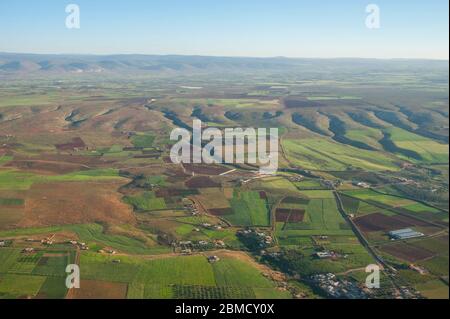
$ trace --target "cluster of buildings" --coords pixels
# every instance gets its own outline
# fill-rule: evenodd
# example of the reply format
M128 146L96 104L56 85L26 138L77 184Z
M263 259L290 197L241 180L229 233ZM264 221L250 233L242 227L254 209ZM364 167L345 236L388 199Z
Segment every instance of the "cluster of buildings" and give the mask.
M407 162L402 162L401 164L401 168L404 169L408 170L409 169L414 169L416 166L414 164Z
M206 229L222 230L222 225L214 225L207 223L202 223L201 226Z
M137 132L129 131L123 131L119 132L123 135L124 135L129 139L137 134L135 133Z
M395 294L395 297L398 299L421 299L422 297L419 292L416 291L410 287L405 286L401 286Z
M340 180L329 180L321 179L320 182L320 184L324 187L328 189L333 189L341 186L342 185L342 181Z
M31 247L26 247L28 248L24 248L22 251L22 253L29 254L34 253L35 251L35 249Z
M224 241L220 240L215 240L211 242L203 240L198 240L200 241L182 241L173 244L174 247L179 249L182 254L191 254L193 250L198 250L203 251L213 249L219 249L226 248L226 245Z
M51 235L53 236L47 237L41 240L41 243L44 245L50 246L54 244L54 241L55 235Z
M354 181L356 182L351 183L355 186L361 187L362 188L370 188L371 186L370 184L363 182L358 182Z
M292 182L300 182L304 180L304 177L301 175L292 175L288 177L288 180Z
M422 275L425 275L429 273L428 270L421 266L416 265L412 264L411 265L410 263L409 268L417 272Z
M334 259L339 257L335 252L331 251L319 251L321 252L316 252L315 251L314 256L320 259Z
M319 259L331 259L335 260L339 258L344 258L344 259L348 258L348 255L346 254L341 254L337 252L329 250L325 250L321 249L322 250L317 250L317 251L313 253L313 257L315 257ZM327 238L327 236L321 236L318 238Z
M52 235L50 236L40 240L39 239L29 238L25 239L25 242L28 243L41 243L42 245L49 246L53 245L55 243L54 241L55 235ZM33 253L35 252L35 248L31 247L27 247L22 250L22 253Z
M221 260L220 259L219 257L214 255L215 256L208 256L207 259L209 263L215 263Z
M245 230L238 230L237 235L247 239L251 239L252 240L256 243L259 248L264 248L272 246L273 242L273 237L263 232L257 230L247 229Z
M117 252L115 250L111 249L101 249L97 252L101 253L105 254L104 253L112 255L115 255Z
M416 183L412 180L402 177L396 177L396 178L400 183L407 184L418 184Z
M69 241L70 245L71 243L72 245L77 247L82 250L89 250L89 247L85 244L87 243L82 242L78 242L74 240Z
M368 298L366 294L358 285L353 282L349 280L342 279L338 279L335 274L329 273L325 274L317 274L310 277L312 283L328 294L330 297L338 299L366 299Z
M186 209L190 212L192 216L195 216L199 214L199 212L197 208L191 201L187 199L183 199L185 209Z

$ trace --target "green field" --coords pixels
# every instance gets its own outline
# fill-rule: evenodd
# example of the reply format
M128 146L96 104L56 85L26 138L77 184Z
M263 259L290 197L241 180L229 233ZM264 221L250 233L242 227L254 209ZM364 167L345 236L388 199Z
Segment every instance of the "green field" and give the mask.
M233 213L232 215L227 215L224 217L234 225L247 226L268 226L270 223L270 212L268 208L266 200L260 198L259 192L253 191L242 191L234 190L233 199L229 200Z
M146 135L136 135L132 137L132 142L135 147L144 148L149 148L153 147L155 139L155 136L153 135L148 134Z
M29 188L34 182L34 175L29 173L19 172L11 170L0 170L0 190L25 190Z
M270 193L286 195L284 194L288 193L299 193L297 187L291 182L287 179L283 177L269 177L267 178L254 180L252 183L253 188L258 189L263 189Z
M387 205L396 207L400 206L415 205L415 202L411 200L402 198L400 197L382 194L376 192L371 190L364 189L362 190L357 190L347 191L343 193L359 199L380 203Z
M299 182L295 182L294 185L300 190L316 189L320 189L324 187L322 185L318 180L312 179L306 179Z
M2 155L4 156L0 156L0 166L7 163L13 159L13 158L14 157L10 156Z
M234 258L224 257L219 261L213 264L208 263L204 256L177 257L149 260L139 258L99 256L91 253L84 253L81 258L81 267L84 271L81 278L125 283L129 283L128 298L193 298L199 294L206 298L217 297L235 298L241 296L254 298L256 294L261 295L289 297L289 294L275 290L275 284L263 276L248 263ZM113 263L112 259L120 259L121 263ZM258 289L257 293L253 289Z
M383 136L381 131L378 129L367 127L362 128L364 129L350 129L346 132L345 136L351 140L361 142L376 149L382 150L382 146L377 142L382 139Z
M66 275L65 270L66 266L74 262L75 252L70 250L50 251L39 251L31 255L21 253L21 249L11 248L2 248L0 251L0 299L7 298L22 298L35 297L39 294L40 297L51 298L64 298L67 291L65 284L65 279Z
M302 222L281 224L277 222L277 237L282 241L293 243L297 242L297 237L317 235L335 235L339 236L343 235L352 237L353 233L337 209L336 202L331 191L302 191L303 195L310 197L310 200L306 207L306 213Z
M104 247L109 247L121 251L134 254L158 254L170 251L170 248L166 246L161 246L150 240L145 240L142 238L137 236L133 237L106 232L104 226L97 224L86 224L82 225L73 225L49 227L20 229L7 231L0 231L0 237L2 238L6 237L29 236L43 234L51 234L63 231L72 231L81 239L79 240L86 242L93 249L100 249Z
M138 196L128 196L124 197L124 202L131 205L138 211L144 211L163 210L167 208L164 198L159 198L155 196L154 192L145 192Z
M379 193L372 190L365 189L361 190L344 191L343 194L354 198L353 199L347 198L347 202L353 201L360 199L358 206L358 214L365 214L383 210L385 214L406 213L421 217L425 219L442 220L448 219L448 214L437 209L416 201L398 196Z
M24 298L36 296L46 280L46 277L38 276L27 275L5 274L6 275L0 274L0 299L9 299Z
M330 170L334 171L345 170L349 168L357 168L375 171L391 170L392 171L398 170L395 164L395 160L385 154L374 151L368 151L354 148L354 147L334 142L324 138L320 139L314 138L309 139L293 140L282 140L285 151L290 162L303 168L315 170Z
M13 198L0 198L0 206L21 206L24 204L24 200L23 199Z
M418 153L422 158L424 162L439 163L448 163L449 151L449 145L439 143L431 139L423 137L413 133L407 131L400 128L393 127L387 130L391 134L391 138L395 145L400 148L409 150Z
M243 108L270 109L277 105L277 101L275 99L270 101L264 100L254 99L250 99L245 99L188 99L190 100L184 99L175 99L172 101L182 105L206 105L204 106L210 105L221 106L229 108L235 108L239 109Z
M325 259L318 259L313 256L315 249L310 246L298 247L288 247L283 256L280 264L303 276L307 276L319 273L333 273L337 274L352 269L363 268L374 262L372 258L362 246L358 242L350 243L346 243L327 244L322 248L331 250L346 257L341 257L335 260Z
M417 289L426 297L432 299L444 299L448 300L449 296L449 286L439 280L435 280L426 283L417 285Z
M71 173L60 175L47 176L34 174L35 173L22 172L14 170L0 170L0 190L28 190L34 183L43 182L70 182L109 181L121 178L118 173L118 170L114 169L100 169L98 170L90 170Z

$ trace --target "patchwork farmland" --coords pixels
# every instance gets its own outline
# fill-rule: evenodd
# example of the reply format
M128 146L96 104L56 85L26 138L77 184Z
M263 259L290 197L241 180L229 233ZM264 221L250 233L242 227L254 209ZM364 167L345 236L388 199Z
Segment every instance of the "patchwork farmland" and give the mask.
M23 80L13 79L1 67L8 57L0 55L0 84L0 298L147 299L161 298L196 299L329 298L333 296L316 279L331 276L345 286L341 298L448 298L448 66L423 64L419 61L409 61L407 67L400 61L359 61L359 72L353 71L356 62L282 59L282 71L268 60L228 60L227 65L236 65L234 72L221 72L224 61L213 57L202 69L193 57L164 57L165 65L148 57L139 57L145 71L98 79L86 72L62 79L57 75L37 81L23 74ZM270 176L260 173L260 163L178 163L172 163L170 134L174 128L191 129L194 118L202 120L204 128L279 128L278 172ZM365 266L380 264L383 288L376 292L365 289ZM77 263L81 270L81 288L67 290L65 265ZM395 240L388 232L408 229L422 236ZM126 69L138 67L135 60L125 56L116 66ZM77 57L92 67L105 64L88 57ZM41 62L29 57L24 66ZM246 156L249 152L248 139L244 144ZM262 73L258 63L265 64Z

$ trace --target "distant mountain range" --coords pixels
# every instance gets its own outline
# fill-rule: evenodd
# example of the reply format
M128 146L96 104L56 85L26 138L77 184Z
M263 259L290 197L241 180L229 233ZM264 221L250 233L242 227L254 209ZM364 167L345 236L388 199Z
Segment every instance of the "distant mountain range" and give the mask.
M387 60L350 58L346 59L303 59L278 57L270 58L224 57L190 56L168 55L164 56L156 55L72 55L38 54L0 53L0 75L7 75L45 74L96 73L123 74L124 72L134 74L152 73L156 74L175 73L194 73L262 71L275 72L304 71L318 71L318 66L328 71L332 68L351 71L378 72L385 70L391 71L404 69L409 71L414 70L448 70L448 61L430 60L407 60L399 59Z

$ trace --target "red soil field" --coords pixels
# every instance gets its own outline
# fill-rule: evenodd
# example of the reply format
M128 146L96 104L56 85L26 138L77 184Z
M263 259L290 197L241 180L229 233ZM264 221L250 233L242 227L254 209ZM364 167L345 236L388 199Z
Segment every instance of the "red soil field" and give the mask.
M54 174L65 174L73 172L81 171L89 169L87 167L81 164L64 162L48 162L37 160L36 161L32 160L14 160L5 166L7 167L12 167L20 169L26 171L36 171L45 174L45 173Z
M411 217L406 216L402 215L398 215L393 217L394 218L397 220L413 225L418 226L425 227L430 226L430 224L424 221L418 220Z
M127 292L127 284L123 283L117 283L100 281L92 280L80 280L80 289L71 289L68 295L68 299L125 299Z
M441 229L435 225L429 223L425 221L420 220L410 217L402 215L398 215L393 217L397 220L399 220L414 226L420 227L420 231L427 235L428 234L432 234L437 232Z
M384 215L380 213L375 213L367 215L355 219L356 224L362 231L366 232L385 231L389 231L413 226L415 225L389 216Z
M192 174L193 171L196 174L203 175L216 176L226 172L230 169L223 167L215 165L203 165L187 164L183 164L184 167L188 173Z
M171 158L169 156L165 156L164 158L163 156L163 162L167 164L171 164L172 162Z
M424 221L418 220L414 218L402 215L388 216L384 215L381 213L375 213L367 215L355 219L356 224L361 230L365 232L384 231L389 231L416 226L425 228L424 231L432 233L439 230L437 227Z
M49 162L61 162L66 163L83 165L87 168L109 167L116 161L107 159L99 156L89 156L66 154L39 154L39 156L32 156L34 157L26 156L16 155L14 160L21 161Z
M122 202L121 195L116 190L121 186L121 182L113 182L62 182L40 183L33 184L29 191L26 194L25 201L24 216L18 224L19 227L33 227L101 222L112 224L123 224L128 223L133 224L135 220L131 207Z
M86 145L83 140L79 137L76 137L72 139L72 142L63 144L56 144L55 146L58 150L63 151L69 151L77 149L85 149L86 147Z
M208 209L209 213L215 216L220 216L229 215L233 213L232 209L230 208L216 208L214 209Z
M282 209L280 208L276 210L276 221L279 222L284 222L293 223L302 222L304 218L305 210L297 209Z
M158 154L152 154L148 155L137 155L133 156L133 158L140 159L157 159L161 156Z
M288 218L289 217L290 211L289 209L277 209L276 212L276 222L286 222Z
M400 259L407 261L412 262L429 258L434 256L434 253L423 248L417 247L409 244L403 243L394 243L396 244L381 246L380 250Z
M289 204L294 204L307 205L309 203L309 199L302 198L298 197L285 197L287 198L283 199L282 203Z

